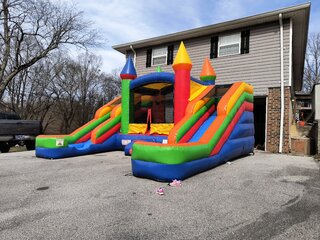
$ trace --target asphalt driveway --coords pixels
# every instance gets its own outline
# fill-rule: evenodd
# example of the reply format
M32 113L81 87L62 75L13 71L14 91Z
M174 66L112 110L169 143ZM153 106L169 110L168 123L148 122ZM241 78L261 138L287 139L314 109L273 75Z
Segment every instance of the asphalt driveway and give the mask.
M310 157L291 156L258 152L253 156L248 156L226 164L183 181L181 187L169 187L164 183L133 177L131 173L130 158L123 156L123 152L114 152L57 160L47 160L35 158L33 151L16 153L0 154L0 239L316 239L320 239L320 184L319 165ZM164 187L165 195L159 196L154 192L160 186Z

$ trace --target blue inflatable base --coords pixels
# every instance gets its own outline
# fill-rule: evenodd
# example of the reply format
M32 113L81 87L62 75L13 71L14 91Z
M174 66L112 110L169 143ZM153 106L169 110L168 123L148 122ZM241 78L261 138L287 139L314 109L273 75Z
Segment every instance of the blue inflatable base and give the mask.
M71 144L67 147L65 148L44 148L36 147L36 156L38 157L50 159L55 159L71 157L77 156L97 153L109 151L113 150L117 150L116 146L115 145L116 135L111 136L108 140L101 144L92 144L90 140L84 143L75 144Z
M90 139L87 142L74 144L69 144L69 146L64 148L44 148L36 147L36 156L38 157L50 159L55 159L71 157L98 153L111 151L116 150L126 150L128 155L132 146L135 141L142 141L162 143L163 141L167 139L167 136L159 135L145 135L127 134L123 134L117 133L104 142L100 144L93 144ZM129 144L124 145L122 141L128 141Z
M175 179L183 180L194 175L216 167L216 166L236 158L253 153L254 145L254 137L248 137L244 139L231 140L225 144L219 154L206 158L195 160L181 164L163 164L151 162L147 162L139 160L131 160L132 166L132 171L134 176L153 179L158 181L169 182ZM246 141L245 145L244 146L243 141Z
M138 159L131 159L133 176L153 179L160 181L169 182L175 179L183 180L194 175L212 168L233 159L253 153L254 149L254 133L253 112L244 112L241 116L238 122L232 131L228 139L220 150L218 154L211 156L207 158L199 159L181 164L163 164L152 162L142 161Z

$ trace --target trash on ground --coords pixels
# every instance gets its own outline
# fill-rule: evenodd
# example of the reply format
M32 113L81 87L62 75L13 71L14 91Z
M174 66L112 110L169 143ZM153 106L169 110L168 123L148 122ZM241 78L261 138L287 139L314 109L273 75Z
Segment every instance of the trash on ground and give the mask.
M182 183L180 180L178 180L174 179L171 183L167 184L170 186L179 187L181 187Z
M161 187L159 187L156 191L157 194L160 195L164 195L164 189Z

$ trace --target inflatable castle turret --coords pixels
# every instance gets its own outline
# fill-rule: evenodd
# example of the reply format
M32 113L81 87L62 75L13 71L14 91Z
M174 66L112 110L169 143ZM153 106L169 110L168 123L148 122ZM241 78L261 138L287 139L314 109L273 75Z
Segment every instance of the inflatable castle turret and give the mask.
M129 106L130 102L130 81L135 79L137 77L136 70L134 66L133 62L130 56L129 56L127 60L125 65L120 74L120 76L122 80L122 100L121 102L122 106L121 127L121 133L126 134L127 134L129 130L129 126L130 108Z
M214 85L215 84L216 76L215 70L213 68L208 58L206 58L204 62L202 70L200 75L200 79L203 81Z
M174 81L174 124L176 124L184 117L186 108L187 106L190 95L190 74L192 66L192 63L187 52L183 42L181 42L176 56L174 62L172 66L175 72Z

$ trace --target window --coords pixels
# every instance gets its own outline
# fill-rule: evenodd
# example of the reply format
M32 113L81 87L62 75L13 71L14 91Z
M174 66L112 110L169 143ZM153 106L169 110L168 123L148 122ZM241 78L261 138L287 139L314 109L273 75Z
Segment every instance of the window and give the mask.
M221 56L225 56L237 54L240 54L240 47L241 37L240 33L236 33L236 34L221 36L220 35L219 39L218 56L221 57Z
M163 65L167 63L167 48L165 47L161 47L163 48L158 48L152 49L152 66Z
M173 59L174 45L169 45L165 47L160 47L151 49L147 49L146 60L146 66L147 68L152 66L165 65L165 64L169 65L173 63Z
M238 54L245 54L249 53L250 30L247 30L233 34L226 35L216 36L211 37L210 56L211 59L215 58L220 57Z

